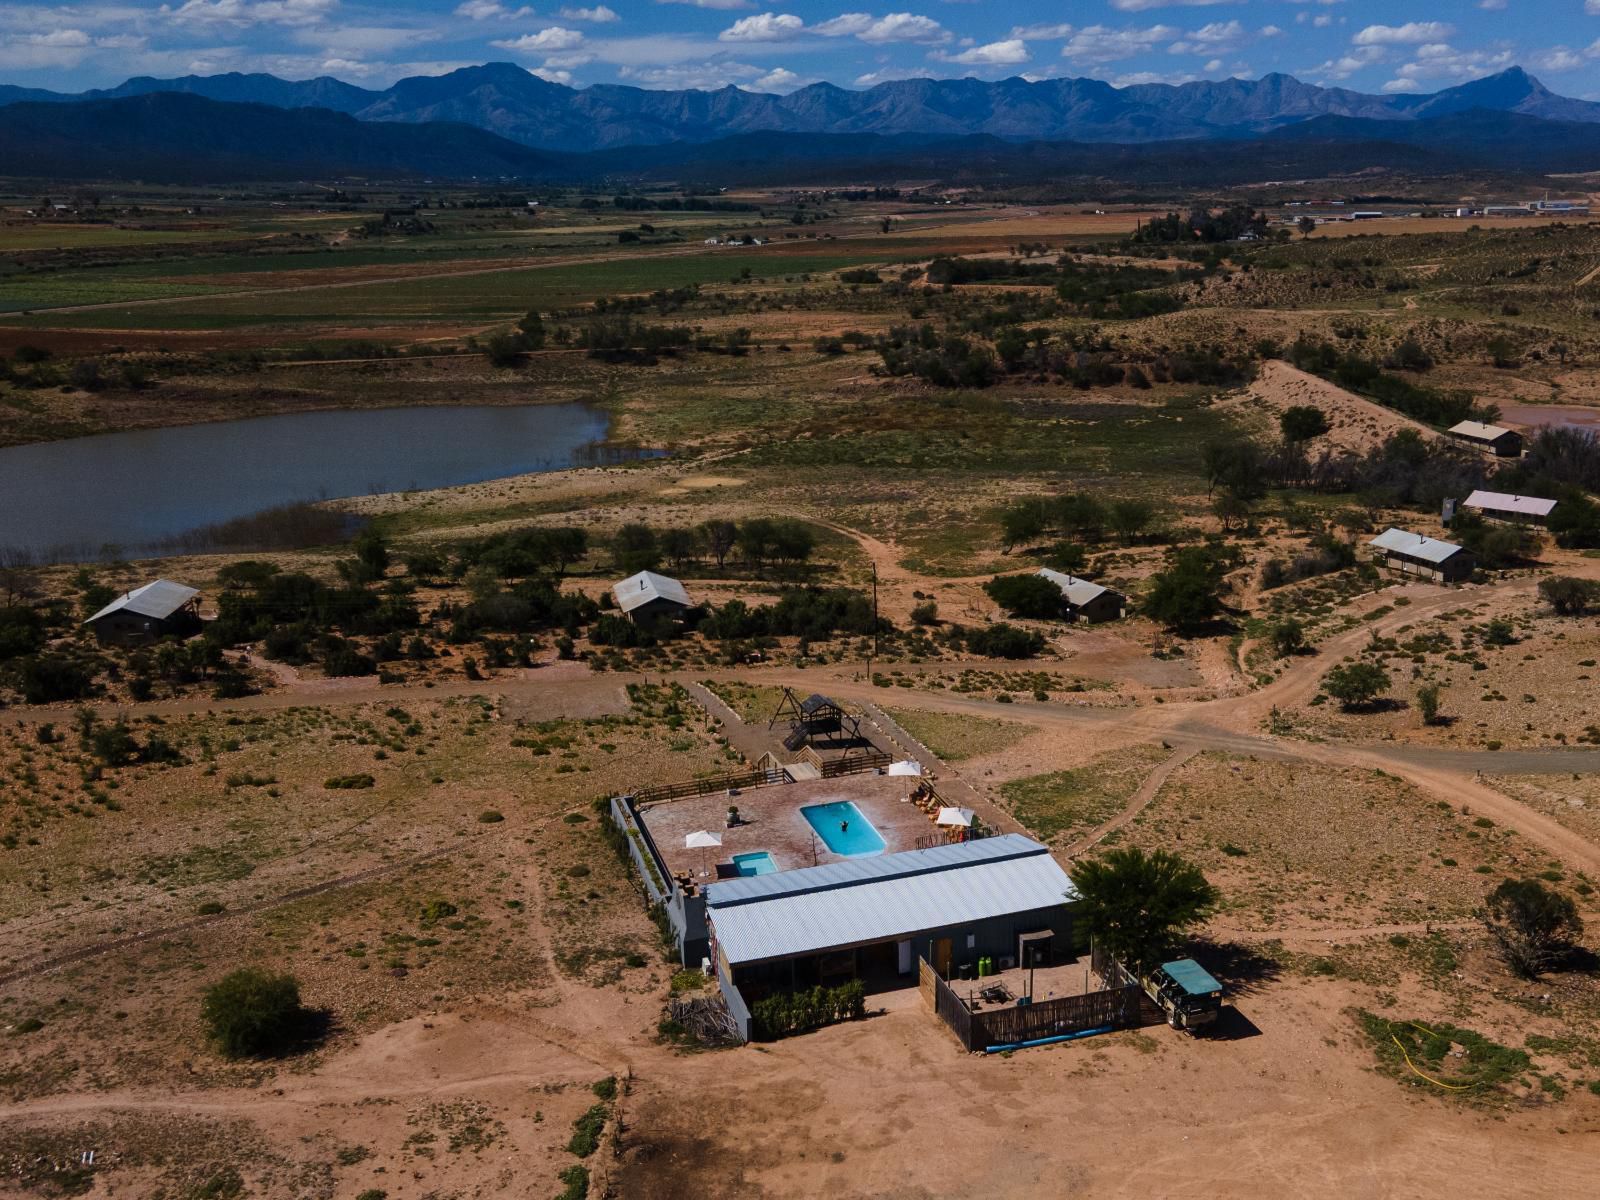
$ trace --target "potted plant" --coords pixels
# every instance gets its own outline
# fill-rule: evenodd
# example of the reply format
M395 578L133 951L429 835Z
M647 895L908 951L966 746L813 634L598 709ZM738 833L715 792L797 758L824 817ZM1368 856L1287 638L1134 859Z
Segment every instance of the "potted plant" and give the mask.
M741 822L740 812L736 805L730 805L727 810L726 827L731 828L738 826Z

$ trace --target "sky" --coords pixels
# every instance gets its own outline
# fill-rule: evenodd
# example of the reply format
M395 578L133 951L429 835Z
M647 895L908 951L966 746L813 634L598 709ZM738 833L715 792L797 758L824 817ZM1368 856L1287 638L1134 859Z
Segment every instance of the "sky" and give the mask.
M113 85L130 76L266 71L291 79L326 75L379 89L406 75L435 74L486 61L509 61L563 84L623 83L652 88L741 88L782 94L821 79L852 89L906 77L1048 78L1087 76L1121 85L1288 73L1308 82L1372 92L1430 92L1520 64L1560 94L1600 99L1600 0L1010 0L896 0L916 7L857 9L820 0L576 0L531 6L488 0L128 0L55 6L0 0L0 81L70 91Z

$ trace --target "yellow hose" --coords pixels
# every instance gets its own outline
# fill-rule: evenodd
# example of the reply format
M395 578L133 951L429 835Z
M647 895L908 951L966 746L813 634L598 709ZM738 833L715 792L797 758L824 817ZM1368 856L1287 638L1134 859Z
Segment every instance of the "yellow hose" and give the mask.
M1457 1091L1470 1089L1472 1085L1452 1085L1433 1078L1417 1068L1410 1058L1409 1053L1393 1032L1393 1021L1387 1022L1390 1032L1391 1039L1400 1051L1407 1065L1414 1074L1428 1082L1443 1089ZM1441 1036L1415 1022L1406 1022L1411 1026L1422 1031L1430 1036Z

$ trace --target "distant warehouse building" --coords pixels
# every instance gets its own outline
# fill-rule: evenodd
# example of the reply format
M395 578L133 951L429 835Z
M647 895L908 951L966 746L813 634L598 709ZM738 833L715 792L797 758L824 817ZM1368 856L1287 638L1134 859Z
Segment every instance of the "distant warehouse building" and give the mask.
M196 631L200 625L197 590L166 579L159 579L124 594L101 609L85 621L101 644L131 646L152 642L168 636L185 636Z
M1125 615L1125 598L1118 593L1101 585L1061 572L1046 568L1038 570L1038 575L1056 585L1061 592L1069 619L1090 622L1099 622L1118 619Z
M1456 582L1470 577L1476 566L1475 558L1471 551L1463 547L1419 534L1391 527L1369 542L1376 560L1390 569L1439 582Z
M1463 421L1448 429L1449 435L1459 440L1492 450L1497 457L1513 458L1520 457L1523 451L1523 439L1520 433L1500 426L1474 421Z
M1521 524L1545 525L1558 502L1550 499L1474 490L1462 504L1462 508L1489 519Z

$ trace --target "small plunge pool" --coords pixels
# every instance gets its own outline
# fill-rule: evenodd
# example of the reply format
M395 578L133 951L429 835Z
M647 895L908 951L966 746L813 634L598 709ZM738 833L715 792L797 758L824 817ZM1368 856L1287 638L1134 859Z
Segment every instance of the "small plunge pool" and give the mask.
M744 877L772 874L777 871L776 863L769 851L763 850L732 855L732 861L739 876Z

